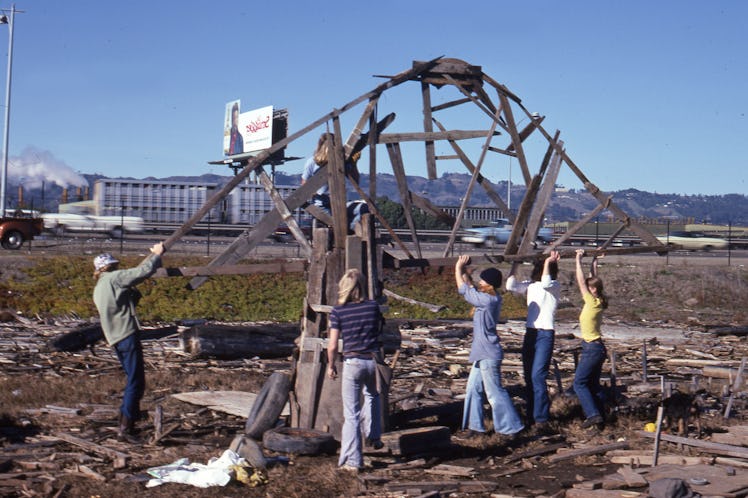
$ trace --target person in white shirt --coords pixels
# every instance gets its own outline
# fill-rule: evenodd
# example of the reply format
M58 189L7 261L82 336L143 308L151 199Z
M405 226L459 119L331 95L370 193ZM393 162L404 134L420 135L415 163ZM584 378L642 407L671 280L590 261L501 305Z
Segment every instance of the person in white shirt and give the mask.
M547 386L547 379L555 338L555 327L554 322L561 284L557 281L559 253L552 250L550 254L543 262L536 262L530 280L518 281L515 275L519 262L513 262L506 284L507 291L526 295L527 305L526 333L523 341L522 356L527 406L527 417L530 422L542 427L548 422L550 414L550 402Z

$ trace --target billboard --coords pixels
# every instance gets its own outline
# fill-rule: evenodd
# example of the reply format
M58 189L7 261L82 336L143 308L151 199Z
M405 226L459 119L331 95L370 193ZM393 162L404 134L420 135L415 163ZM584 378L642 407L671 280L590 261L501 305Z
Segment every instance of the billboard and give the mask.
M240 99L226 103L224 126L223 153L228 156L237 154L257 152L271 147L273 140L273 105L241 113Z

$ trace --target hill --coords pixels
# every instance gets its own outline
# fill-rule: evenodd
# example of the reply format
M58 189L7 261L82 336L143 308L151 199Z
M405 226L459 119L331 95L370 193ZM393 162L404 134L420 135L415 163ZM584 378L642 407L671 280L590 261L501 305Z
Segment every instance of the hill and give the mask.
M610 192L618 205L634 218L691 220L691 222L741 226L748 225L748 196L740 194L714 195L690 195L654 193L633 189ZM470 179L468 174L447 173L432 181L424 177L408 176L408 181L412 192L427 198L433 203L440 206L459 206ZM552 197L546 216L548 223L577 220L596 207L598 203L586 190L564 189L559 187ZM55 211L63 196L63 188L52 184L43 190L39 189L26 192L24 196L25 206L46 211ZM398 188L393 174L377 174L377 187L379 195L399 202ZM200 176L174 176L160 179L170 181L223 183L229 180L229 175L205 174ZM80 200L86 195L92 196L94 182L103 177L99 175L83 175L89 182L89 193L82 189L67 193L68 201ZM478 187L474 188L469 206L493 206L492 202L483 189ZM300 185L300 175L290 175L277 171L274 182L279 185ZM512 184L510 207L515 208L519 206L525 193L524 185ZM508 188L506 180L493 184L495 190L505 201ZM361 174L361 186L367 191L369 183L368 175ZM18 198L10 191L9 202L11 206L17 205ZM348 197L355 198L355 192L350 191ZM599 218L606 219L604 212Z

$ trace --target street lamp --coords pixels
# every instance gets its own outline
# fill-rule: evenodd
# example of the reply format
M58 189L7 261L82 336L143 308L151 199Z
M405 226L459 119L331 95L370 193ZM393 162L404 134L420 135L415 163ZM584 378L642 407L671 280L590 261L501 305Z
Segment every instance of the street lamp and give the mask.
M10 19L6 14L0 15L0 24L8 24L9 28L8 60L7 67L6 96L4 133L2 167L2 173L0 176L0 217L5 217L8 161L9 121L10 119L11 89L12 62L14 17L16 12L15 8L15 4L12 4L10 12Z

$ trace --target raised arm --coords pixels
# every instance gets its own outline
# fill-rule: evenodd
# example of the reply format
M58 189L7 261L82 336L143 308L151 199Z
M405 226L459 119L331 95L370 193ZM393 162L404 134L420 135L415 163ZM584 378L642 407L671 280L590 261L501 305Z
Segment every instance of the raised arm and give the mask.
M597 277L598 273L598 258L602 257L605 255L603 254L596 254L593 258L590 264L590 269L589 276L592 277Z
M560 258L560 253L557 251L551 251L549 257L545 259L544 264L542 276L546 276L550 275L549 267L552 262L558 262Z
M465 271L464 267L469 263L470 257L467 255L460 255L455 265L455 279L456 285L458 289L465 283L470 283L469 275Z
M576 278L578 286L582 295L589 293L586 283L586 278L583 271L582 266L582 259L584 255L584 249L576 249Z

